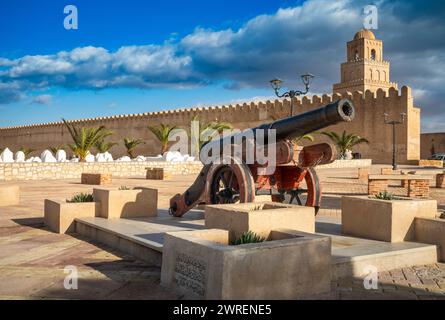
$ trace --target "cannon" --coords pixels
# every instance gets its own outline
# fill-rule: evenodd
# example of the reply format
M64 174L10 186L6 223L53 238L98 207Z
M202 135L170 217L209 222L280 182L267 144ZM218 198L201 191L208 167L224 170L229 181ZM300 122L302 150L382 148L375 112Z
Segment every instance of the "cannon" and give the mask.
M193 184L182 194L178 194L170 199L170 214L179 218L198 204L220 204L254 202L255 196L264 195L270 196L273 202L292 203L296 202L300 205L313 206L317 213L321 203L321 186L314 167L321 164L327 164L333 162L337 157L335 149L331 144L323 143L302 147L295 144L295 138L341 122L351 122L355 116L355 110L352 102L346 98L301 114L285 118L251 129L254 133L259 130L269 131L273 130L275 134L274 142L267 139L259 142L255 138L245 139L237 139L242 132L210 141L202 147L201 154L203 149L210 150L220 144L219 150L223 150L224 145L230 145L232 150L240 144L246 145L250 142L256 145L260 142L265 151L271 150L275 151L275 164L273 172L267 172L266 167L270 164L262 162L255 152L253 161L247 162L246 148L242 148L243 153L232 156L223 154L223 161L217 160L205 164Z

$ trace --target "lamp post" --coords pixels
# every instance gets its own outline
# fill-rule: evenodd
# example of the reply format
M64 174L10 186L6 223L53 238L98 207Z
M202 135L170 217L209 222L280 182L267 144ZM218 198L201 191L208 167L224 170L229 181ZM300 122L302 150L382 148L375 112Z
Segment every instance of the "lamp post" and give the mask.
M291 102L291 112L290 116L293 116L294 102L294 98L301 95L307 94L309 90L311 84L314 77L314 75L307 73L303 75L300 76L305 87L305 91L295 90L289 90L289 91L282 94L278 93L281 88L281 83L282 85L283 81L277 78L270 81L270 83L277 97L281 98L285 97L285 98L289 97Z
M386 113L384 113L384 120L385 124L387 124L392 125L393 137L393 145L392 164L393 170L397 170L396 157L396 129L395 131L396 125L400 125L404 123L406 117L406 113L400 113L400 115L401 119L399 121L393 120L389 120L389 115Z

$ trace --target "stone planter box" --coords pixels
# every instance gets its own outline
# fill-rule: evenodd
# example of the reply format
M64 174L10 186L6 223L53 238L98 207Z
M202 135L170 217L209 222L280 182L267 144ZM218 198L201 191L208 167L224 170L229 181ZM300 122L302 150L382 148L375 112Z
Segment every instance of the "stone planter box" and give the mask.
M112 182L112 178L111 174L104 174L86 173L82 173L81 178L81 184L94 185L102 185L109 184Z
M445 262L445 219L417 218L415 220L415 237L416 241L423 243L433 244L437 245L438 249L438 257L441 262Z
M4 184L0 185L0 207L5 206L11 206L18 205L20 201L20 190L19 186L15 185L2 185Z
M104 189L94 188L93 191L94 199L101 204L98 216L109 219L126 218L151 217L157 216L157 209L158 193L156 189L144 188L141 187L130 190Z
M357 197L347 196L342 198L342 232L347 235L389 242L398 242L414 240L415 236L414 218L419 217L434 218L437 213L437 200L410 199L396 200L386 200L374 199L367 197Z
M234 246L229 245L229 232L225 230L210 229L195 231L185 231L166 233L163 251L161 278L161 285L185 294L188 298L197 299L297 299L302 297L330 291L331 271L331 242L330 237L287 230L273 230L270 235L270 241L259 243Z
M268 238L272 229L276 229L283 228L311 233L315 233L315 212L314 208L289 204L270 202L262 203L247 203L216 205L207 205L205 208L205 224L206 228L222 229L230 231L230 239L233 240L237 238L247 231L252 231L263 237Z
M74 203L61 202L45 199L44 206L44 223L51 231L62 234L76 231L75 230L75 224L74 220L77 218L90 217L95 217L98 212L99 212L100 204L96 202Z

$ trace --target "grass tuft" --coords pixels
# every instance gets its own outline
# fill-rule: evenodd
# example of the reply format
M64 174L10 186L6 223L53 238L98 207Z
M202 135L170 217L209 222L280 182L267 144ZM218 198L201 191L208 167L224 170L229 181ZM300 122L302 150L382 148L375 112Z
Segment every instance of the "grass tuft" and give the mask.
M93 194L84 193L80 193L75 195L70 199L66 199L67 203L79 203L90 202L94 202L94 199Z
M229 243L232 245L239 245L253 243L260 243L265 241L265 238L261 237L255 233L251 231L250 231L243 233L239 238Z

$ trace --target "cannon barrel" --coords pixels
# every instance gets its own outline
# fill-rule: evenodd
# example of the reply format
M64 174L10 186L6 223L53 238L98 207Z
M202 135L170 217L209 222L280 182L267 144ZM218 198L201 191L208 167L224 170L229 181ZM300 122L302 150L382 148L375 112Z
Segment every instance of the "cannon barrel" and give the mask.
M300 114L282 119L250 129L254 134L256 130L263 130L266 132L263 143L268 144L267 135L267 131L272 129L276 131L276 142L281 140L288 139L304 135L340 122L349 122L353 120L355 116L355 110L352 102L347 99L340 99L340 100L313 110ZM218 146L220 151L224 150L224 146L229 145L236 145L240 143L246 135L245 131L210 141L204 144L201 150L201 161L205 162L202 157L207 155L209 150ZM247 140L256 139L255 133L251 138L247 136Z
M276 129L276 139L279 140L288 139L304 135L340 122L349 122L353 120L355 116L355 110L352 102L347 99L342 99L335 102L307 112L275 121L271 123L262 125L253 130L262 129L266 130L271 129Z

